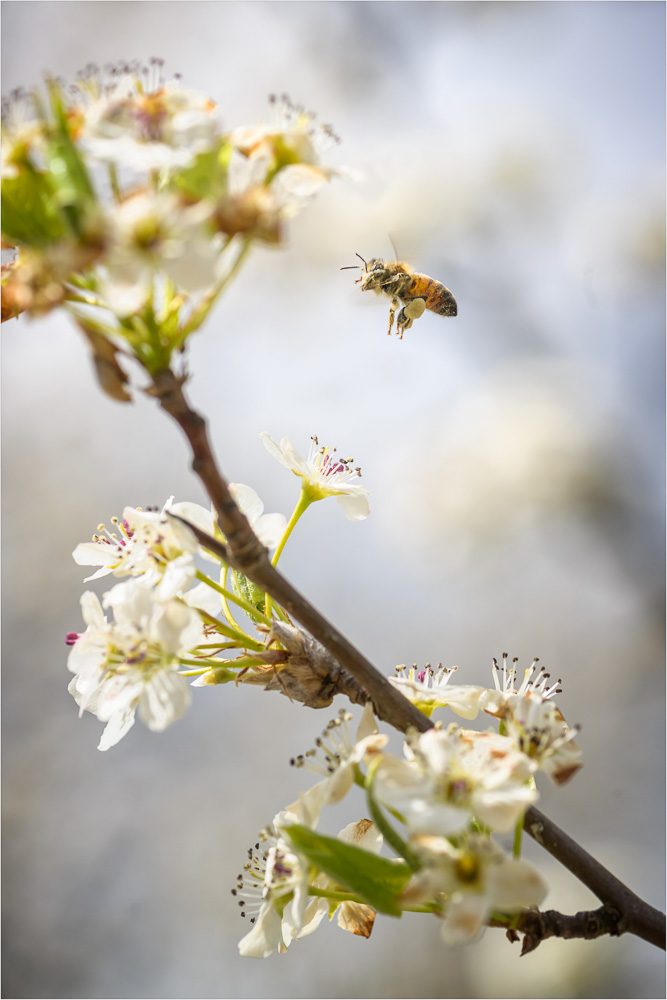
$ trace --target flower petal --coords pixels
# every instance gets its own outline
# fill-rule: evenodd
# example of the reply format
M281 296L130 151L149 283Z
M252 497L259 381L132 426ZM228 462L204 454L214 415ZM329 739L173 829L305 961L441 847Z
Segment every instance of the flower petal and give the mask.
M338 502L344 511L348 519L353 520L362 520L369 516L370 512L370 505L366 493L361 494L356 493L354 494L341 494L336 497Z

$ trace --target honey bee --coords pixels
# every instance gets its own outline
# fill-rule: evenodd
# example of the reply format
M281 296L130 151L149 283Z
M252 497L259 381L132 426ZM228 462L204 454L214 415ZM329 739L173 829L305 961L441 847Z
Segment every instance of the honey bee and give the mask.
M399 260L387 261L376 257L367 262L360 255L356 254L363 263L363 273L356 283L360 283L362 291L374 290L376 294L389 296L391 302L389 313L389 325L388 334L391 334L395 317L398 336L402 339L404 331L412 326L413 321L421 316L426 309L443 316L457 316L457 303L451 292L440 282L416 271L408 264ZM340 269L361 268L360 264Z

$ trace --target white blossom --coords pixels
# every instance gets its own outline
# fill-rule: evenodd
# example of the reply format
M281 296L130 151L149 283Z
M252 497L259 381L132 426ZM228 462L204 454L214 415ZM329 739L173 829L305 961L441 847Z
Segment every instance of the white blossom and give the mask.
M122 520L112 517L112 524L118 531L110 532L101 524L91 542L79 544L72 554L77 565L100 567L85 582L111 574L117 577L132 576L145 576L146 582L158 586L158 598L166 600L186 590L194 580L196 569L193 555L199 551L199 545L192 531L175 518L167 516L174 514L187 520L209 534L213 534L213 518L211 512L200 505L188 502L174 503L172 496L160 511L146 511L141 508L125 507Z
M327 910L326 900L317 900L315 906L309 906L309 894L310 864L306 858L302 858L287 839L285 834L290 825L296 823L313 827L317 820L310 806L310 796L306 793L301 795L299 800L276 815L272 824L262 832L257 846L249 850L249 858L231 894L238 897L243 916L248 916L253 926L237 945L242 957L266 958L275 951L285 952L293 939L305 936L315 930Z
M494 734L460 730L453 726L446 730L435 728L405 741L406 761L388 754L383 756L375 774L373 790L379 801L397 810L413 833L455 835L467 829L473 816L490 829L505 832L514 827L530 804L536 800L537 794L530 780L535 764L516 750L509 739Z
M324 166L322 156L338 140L330 126L318 123L314 114L293 103L284 95L273 102L277 113L275 122L232 130L228 141L250 161L254 177L264 183L274 199L283 218L295 215L312 196L334 175L348 173L347 169Z
M524 674L522 682L517 686L516 657L508 668L508 654L503 654L502 669L493 658L495 690L487 690L481 695L480 706L489 714L501 720L504 732L518 750L525 754L557 784L564 784L582 767L582 751L575 741L579 727L570 728L553 700L554 695L561 692L560 679L552 683L549 674L534 660Z
M179 600L159 601L154 588L139 580L132 579L117 585L105 596L104 605L113 609L115 621L107 622L98 598L93 592L85 592L81 600L82 613L88 629L74 640L68 660L68 669L75 675L68 688L82 711L88 710L107 724L98 748L105 750L116 744L134 724L136 710L150 730L161 731L184 714L191 698L187 681L178 672L180 658L203 640L202 627L198 614Z
M428 663L423 671L418 671L415 664L410 669L403 665L396 667L397 675L389 678L390 683L423 712L430 717L435 708L447 706L458 715L468 720L474 720L478 714L480 697L484 689L478 686L449 684L450 678L457 667L445 668L440 664L436 672Z
M353 715L343 709L336 718L330 721L321 737L317 739L315 748L291 760L293 766L310 770L317 774L324 775L324 779L310 790L313 803L317 803L317 816L324 805L337 803L344 798L354 782L357 765L363 761L367 763L385 747L389 739L388 735L379 733L374 717L371 702L365 706L354 740L348 727Z
M543 699L534 692L510 697L504 718L505 733L518 749L529 757L557 786L566 783L582 766L582 751L575 741L578 728L570 729L557 706Z
M101 294L111 310L121 316L132 314L140 310L154 294L157 276L166 275L179 291L187 293L203 292L213 287L219 276L220 266L220 241L206 225L213 208L203 202L190 206L184 205L176 194L166 191L140 191L114 207L107 212L108 240L109 244L100 275Z
M518 658L514 656L510 666L508 653L502 653L502 667L494 656L492 660L493 670L494 690L487 690L481 695L480 706L486 712L500 718L503 714L503 708L509 698L514 695L523 695L529 692L535 692L545 700L552 699L555 694L560 692L561 679L551 682L551 676L539 663L539 658L534 658L530 665L524 672L523 678L517 687L518 673Z
M135 171L152 171L187 167L197 154L211 147L218 129L217 108L214 102L204 94L182 87L175 79L164 83L158 78L148 86L128 66L126 72L117 72L113 81L103 87L92 87L93 80L86 81L87 87L79 80L80 113L81 117L80 140L95 158Z
M335 455L335 449L320 445L316 437L312 437L308 457L304 459L296 450L287 436L283 437L278 445L265 431L259 434L267 450L280 463L302 479L302 489L308 493L313 501L334 495L350 520L364 520L370 512L367 496L371 495L360 483L360 469L351 467L353 458L342 459Z
M424 836L413 838L411 844L424 866L414 877L401 898L405 906L440 897L444 913L442 936L447 945L455 945L472 941L482 933L484 923L494 911L513 913L525 908L539 905L546 895L547 887L538 871L528 862L506 856L488 837L472 834L455 846L443 837Z

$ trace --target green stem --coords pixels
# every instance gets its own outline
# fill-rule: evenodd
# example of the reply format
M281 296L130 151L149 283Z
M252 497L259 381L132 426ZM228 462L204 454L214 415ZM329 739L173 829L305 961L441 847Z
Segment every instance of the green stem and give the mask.
M108 166L108 173L110 185L115 202L120 202L122 197L119 183L117 167L111 162Z
M205 672L209 670L222 665L226 665L229 661L221 660L214 658L202 657L202 659L185 657L180 657L179 662L184 665L200 667L202 669L195 672Z
M236 604L251 618L256 621L259 621L269 626L271 625L271 620L254 606L249 602L235 594L231 591L216 583L208 577L202 571L197 571L197 579L209 586L224 597L227 601L231 601ZM234 623L238 628L238 623Z
M513 857L518 859L521 855L521 851L523 827L524 817L522 816L517 823L514 831L513 852Z
M236 646L242 648L249 648L259 652L264 649L263 644L254 640L238 628L234 629L224 625L216 618L201 609L195 609L206 624L211 625L220 634L235 641Z
M301 516L314 500L313 496L309 496L306 490L302 487L298 500L291 517L286 527L282 537L276 549L271 563L274 568L276 567L286 543ZM265 607L266 615L270 617L271 611L271 597L267 593Z
M366 793L367 803L373 820L382 834L384 839L408 864L414 871L418 871L421 866L415 855L406 842L389 823L374 797L372 790L375 768L371 767L366 780Z
M298 501L277 548L271 561L273 566L277 566L281 554L289 537L301 516L315 499L302 488Z
M233 648L238 648L238 644L235 642L230 642L226 643L202 643L195 647L199 650L211 649L222 650Z

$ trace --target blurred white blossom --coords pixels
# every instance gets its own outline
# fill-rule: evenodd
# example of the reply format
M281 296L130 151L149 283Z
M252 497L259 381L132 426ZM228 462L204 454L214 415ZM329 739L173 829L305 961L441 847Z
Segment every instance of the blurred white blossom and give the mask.
M538 871L528 862L508 857L488 837L472 834L455 846L444 837L424 836L413 838L411 843L423 865L403 894L403 903L409 906L441 895L444 914L441 933L446 944L455 945L472 941L482 933L485 920L495 911L510 913L540 904L547 892L547 886Z

